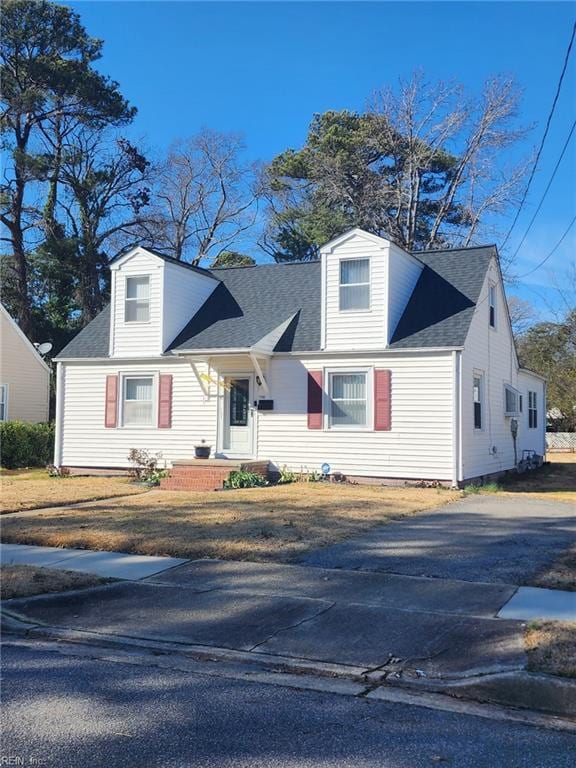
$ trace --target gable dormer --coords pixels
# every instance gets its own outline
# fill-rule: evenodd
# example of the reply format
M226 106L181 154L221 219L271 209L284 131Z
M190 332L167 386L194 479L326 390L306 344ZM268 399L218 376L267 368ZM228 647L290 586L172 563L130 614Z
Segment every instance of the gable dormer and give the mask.
M109 353L111 357L140 357L161 355L217 286L219 281L207 271L174 260L141 247L136 247L111 262L111 313Z
M354 229L331 241L321 248L322 272L322 348L328 350L380 349L387 347L423 268L422 262L390 241L359 229Z

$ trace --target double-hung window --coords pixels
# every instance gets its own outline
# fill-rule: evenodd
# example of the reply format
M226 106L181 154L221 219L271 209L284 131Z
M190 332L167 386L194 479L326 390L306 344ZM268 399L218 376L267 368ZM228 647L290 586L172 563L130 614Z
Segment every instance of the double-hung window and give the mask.
M125 309L125 322L149 322L150 318L150 278L147 276L139 276L137 277L126 277L126 284Z
M532 429L536 429L538 425L537 395L536 391L528 391L528 426Z
M0 421L7 421L7 400L8 384L0 384Z
M329 423L330 428L365 428L368 424L367 379L367 372L334 372L329 374L329 392L330 400Z
M154 377L150 376L125 376L123 379L123 404L122 411L123 417L122 421L124 426L151 426L154 422Z
M483 409L484 387L483 376L479 374L474 374L473 381L473 406L474 410L473 414L474 418L474 428L480 431L483 427Z
M505 385L505 416L516 416L520 412L519 401L520 396L518 392L512 387L508 385Z
M345 259L340 261L339 298L339 305L340 311L361 311L370 309L370 259L366 258L364 259Z
M497 301L496 286L492 284L489 287L489 324L491 328L496 328L496 303Z

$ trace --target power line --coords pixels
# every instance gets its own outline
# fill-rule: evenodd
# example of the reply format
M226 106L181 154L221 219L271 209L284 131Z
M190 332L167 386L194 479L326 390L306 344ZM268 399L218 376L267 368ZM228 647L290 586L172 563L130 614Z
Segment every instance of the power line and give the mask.
M576 119L572 125L569 133L557 162L547 185L536 209L525 232L514 253L512 259L514 259L518 253L528 234L543 204L567 149L576 127Z
M522 279L532 274L543 266L554 254L560 246L569 233L571 229L576 222L576 215L575 215L560 239L554 247L543 260L532 269L528 272L522 275L516 277L517 280Z
M545 128L537 154L521 201L511 226L503 242L501 247L504 248L516 224L527 197L531 184L533 180L540 157L548 134L552 118L554 114L557 103L566 71L571 51L576 34L576 23L575 21L569 45L566 53L562 70L550 112L548 116Z

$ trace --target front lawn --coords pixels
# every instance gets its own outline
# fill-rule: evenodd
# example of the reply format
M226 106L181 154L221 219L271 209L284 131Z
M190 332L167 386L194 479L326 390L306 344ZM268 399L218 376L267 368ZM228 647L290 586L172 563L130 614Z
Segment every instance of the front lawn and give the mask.
M286 562L294 559L306 552L344 539L396 518L442 505L461 496L460 492L442 489L394 488L357 485L296 483L265 488L203 493L152 491L144 495L109 502L103 501L83 506L41 511L33 515L4 518L1 537L4 542L80 548L193 558L215 558Z
M40 508L53 507L60 505L142 493L149 490L145 487L134 483L127 477L78 476L64 477L50 477L45 469L19 470L8 471L3 469L0 478L1 497L0 502L0 514Z
M531 586L572 591L576 591L576 545L562 552L552 564L536 574L529 582Z
M110 581L91 574L21 565L5 565L0 568L0 599L4 600L8 599L24 597L40 594L90 587L106 583Z
M528 670L566 677L576 678L576 623L548 621L550 622L533 622L526 628L525 641L528 656Z

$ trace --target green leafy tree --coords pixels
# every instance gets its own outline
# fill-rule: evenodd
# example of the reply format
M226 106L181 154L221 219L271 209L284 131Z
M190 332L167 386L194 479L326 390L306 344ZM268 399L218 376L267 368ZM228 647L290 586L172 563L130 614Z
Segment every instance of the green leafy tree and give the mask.
M576 309L569 312L562 322L545 322L536 324L520 337L517 342L519 355L522 365L547 378L547 403L548 411L555 410L562 415L557 421L557 425L564 431L576 431Z
M224 250L213 261L210 268L219 268L245 266L252 266L256 264L256 262L251 256L237 252L238 251Z
M482 223L495 214L504 213L515 199L525 167L504 168L501 152L526 133L515 125L519 94L512 80L496 79L488 82L480 100L467 99L460 86L428 85L418 73L395 93L390 88L377 94L366 112L331 111L313 116L305 145L299 150L290 149L277 156L268 167L264 182L268 204L268 225L261 244L277 261L316 258L319 245L348 228L358 226L377 234L388 236L409 250L469 244L482 231Z
M11 274L13 304L11 308L24 331L31 332L33 299L30 295L30 253L41 234L42 224L57 234L54 215L60 171L61 149L64 138L78 124L97 126L108 124L120 125L131 120L135 113L120 93L117 84L98 72L93 65L101 56L102 42L88 35L76 13L67 7L48 2L32 0L5 0L0 21L0 73L2 80L2 148L9 158L6 171L6 180L1 189L1 221L7 234L2 239L9 244L10 252L4 266ZM48 183L49 193L42 209L37 208L38 190L29 188L41 182Z

